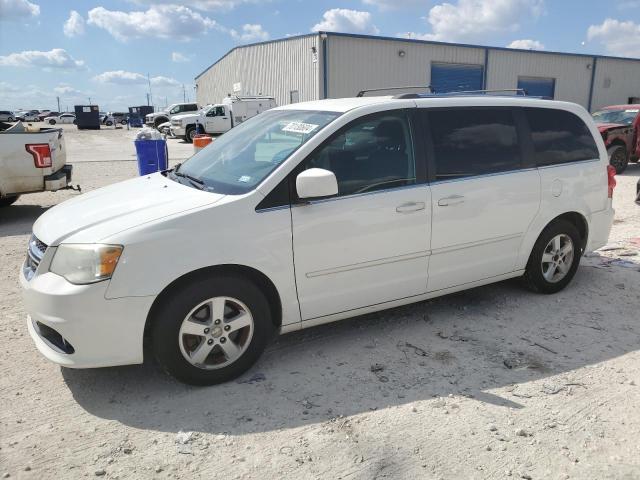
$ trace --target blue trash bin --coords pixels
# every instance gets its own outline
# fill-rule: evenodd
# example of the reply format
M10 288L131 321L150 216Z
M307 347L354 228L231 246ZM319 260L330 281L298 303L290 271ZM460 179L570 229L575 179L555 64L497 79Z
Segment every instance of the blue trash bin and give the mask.
M168 152L166 140L162 139L158 140L134 140L136 150L139 174L141 176L168 169Z

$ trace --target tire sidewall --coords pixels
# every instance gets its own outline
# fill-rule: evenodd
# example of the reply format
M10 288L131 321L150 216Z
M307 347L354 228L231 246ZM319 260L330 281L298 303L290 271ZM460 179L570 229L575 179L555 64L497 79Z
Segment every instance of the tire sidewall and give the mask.
M257 361L273 334L273 324L267 299L257 286L244 278L233 276L225 276L198 280L168 294L161 306L156 309L157 314L153 321L151 333L154 355L163 368L170 374L179 380L194 385L210 385L224 382L236 378L247 370ZM243 302L250 310L254 323L253 334L249 345L241 357L228 366L214 370L204 370L191 365L183 356L179 347L179 332L183 321L189 312L197 305L210 298L224 296L235 298Z
M621 150L624 156L624 160L621 165L616 165L612 164L616 169L616 174L623 173L626 169L628 165L629 161L627 153L625 147L618 145L607 148L608 155L609 153L610 163L614 155Z
M190 127L186 130L185 135L185 140L189 143L193 143L193 140L197 130L195 127Z
M574 276L579 265L582 254L582 240L575 226L569 222L563 220L559 220L546 227L540 235L535 243L526 268L526 276L529 284L536 290L543 293L555 293L565 288L570 282ZM571 238L574 248L574 256L572 264L566 276L560 281L553 283L547 281L544 277L542 271L542 256L546 247L552 238L561 234L566 234Z

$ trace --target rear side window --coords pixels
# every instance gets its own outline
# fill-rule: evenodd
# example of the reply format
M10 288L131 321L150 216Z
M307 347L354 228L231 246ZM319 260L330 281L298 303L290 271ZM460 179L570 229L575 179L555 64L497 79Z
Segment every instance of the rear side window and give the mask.
M528 120L532 138L536 165L543 166L595 159L599 158L599 153L595 142L588 128L580 118L571 112L560 110L537 108L524 108Z
M521 153L514 119L511 109L478 109L460 108L447 110L430 110L428 116L435 158L437 180L442 180L474 176L518 169L521 165Z

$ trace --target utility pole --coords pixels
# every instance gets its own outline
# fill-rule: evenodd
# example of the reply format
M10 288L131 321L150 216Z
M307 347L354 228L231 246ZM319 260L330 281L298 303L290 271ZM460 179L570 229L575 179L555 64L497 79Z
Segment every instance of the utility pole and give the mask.
M55 97L57 98L58 112L62 111L60 109L60 98L59 96Z
M91 97L88 97L89 103L90 106L91 104Z
M152 94L150 78L149 72L147 75L148 82L149 96L150 101L152 102Z
M186 92L184 84L182 84L183 94L183 102L185 103L187 102L186 97Z
M148 93L146 94L147 102L147 106L151 105L150 104L150 94Z

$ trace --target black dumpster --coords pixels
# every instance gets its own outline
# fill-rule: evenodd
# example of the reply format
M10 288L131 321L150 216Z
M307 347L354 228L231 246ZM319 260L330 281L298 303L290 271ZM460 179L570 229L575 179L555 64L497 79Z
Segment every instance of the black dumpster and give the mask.
M100 122L99 107L96 105L75 105L76 125L79 130L84 129L100 129Z

